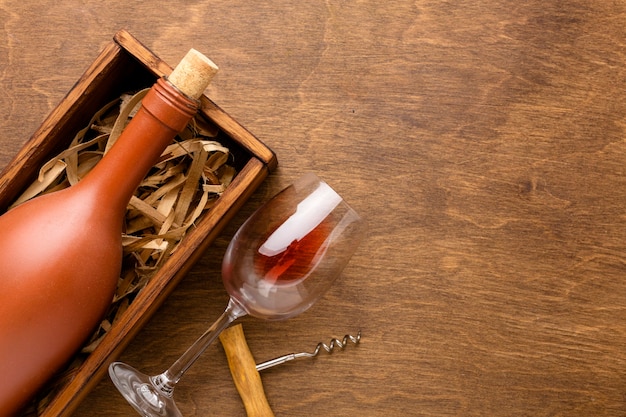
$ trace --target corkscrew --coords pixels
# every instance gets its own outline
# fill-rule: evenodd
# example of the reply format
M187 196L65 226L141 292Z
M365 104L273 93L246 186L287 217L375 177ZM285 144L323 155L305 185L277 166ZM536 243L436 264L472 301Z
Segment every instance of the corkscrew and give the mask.
M261 363L256 364L246 342L241 323L227 329L221 333L219 337L224 348L235 385L243 401L248 417L273 417L274 415L266 398L262 383L258 372L299 358L315 358L323 349L330 354L336 349L344 349L350 342L356 345L360 343L361 335L360 329L356 336L346 335L340 340L333 337L328 345L322 342L318 343L313 352L290 353Z
M306 357L311 358L317 357L322 349L331 354L332 354L335 348L343 350L348 344L349 341L356 345L359 344L361 337L361 332L359 329L356 336L347 334L340 340L336 338L331 339L328 345L320 341L316 346L313 352L309 352L291 353L260 363L256 365L256 370L260 372L267 369L293 360Z

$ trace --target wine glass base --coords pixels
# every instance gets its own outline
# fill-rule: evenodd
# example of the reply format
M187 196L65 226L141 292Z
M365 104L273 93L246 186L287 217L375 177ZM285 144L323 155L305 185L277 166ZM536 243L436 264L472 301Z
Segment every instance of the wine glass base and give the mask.
M145 417L182 417L172 397L162 392L159 388L154 385L150 376L144 374L130 366L120 362L113 362L109 367L109 374L112 381L118 390L132 407L141 415Z

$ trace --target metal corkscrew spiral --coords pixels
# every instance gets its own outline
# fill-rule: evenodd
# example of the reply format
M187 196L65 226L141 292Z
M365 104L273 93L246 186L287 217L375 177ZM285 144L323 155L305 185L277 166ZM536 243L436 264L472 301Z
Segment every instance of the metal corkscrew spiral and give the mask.
M322 349L331 354L336 348L344 350L349 341L356 345L359 344L361 337L361 332L359 329L356 336L354 336L347 334L340 340L336 338L331 339L328 345L322 342L318 343L314 351L312 352L308 352L292 353L285 355L260 363L256 365L256 370L261 371L286 362L305 357L313 358L317 356Z

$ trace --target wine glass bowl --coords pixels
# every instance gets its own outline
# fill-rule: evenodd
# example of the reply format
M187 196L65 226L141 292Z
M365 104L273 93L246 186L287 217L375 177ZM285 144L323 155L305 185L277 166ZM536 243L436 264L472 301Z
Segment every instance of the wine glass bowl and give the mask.
M222 277L224 285L231 297L251 316L268 320L287 319L305 311L331 286L356 248L363 230L361 218L332 188L312 174L306 174L281 192L257 211L242 225L229 245L223 260Z
M181 416L173 398L174 387L186 371L229 323L247 314L266 320L288 319L305 311L330 288L356 250L365 230L365 222L331 187L312 173L301 177L254 212L239 229L228 246L222 265L222 279L230 298L225 311L201 337L169 368L159 375L148 376L121 362L113 362L109 368L109 374L114 384L136 411L145 416Z

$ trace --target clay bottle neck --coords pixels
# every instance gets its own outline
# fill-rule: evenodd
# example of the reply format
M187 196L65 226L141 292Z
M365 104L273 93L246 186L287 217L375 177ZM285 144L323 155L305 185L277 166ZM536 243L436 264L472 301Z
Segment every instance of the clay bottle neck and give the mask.
M158 160L162 152L172 141L176 134L183 130L198 109L197 103L186 97L164 79L159 79L143 99L141 107L110 150L94 168L76 187L81 189L90 188L107 207L122 216L134 192L151 168Z

